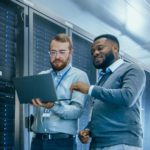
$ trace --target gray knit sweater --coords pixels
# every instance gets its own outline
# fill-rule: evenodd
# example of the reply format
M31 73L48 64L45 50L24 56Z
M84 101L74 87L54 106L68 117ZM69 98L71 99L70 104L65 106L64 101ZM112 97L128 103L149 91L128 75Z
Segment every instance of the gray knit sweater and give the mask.
M118 144L125 144L140 147L142 147L142 137L143 135L141 121L141 98L145 85L146 78L143 70L138 66L134 64L128 63L125 62L112 73L102 87L100 86L94 86L91 96L95 98L94 103L91 121L89 127L91 131L91 135L93 138L91 145L95 147L101 147L110 146Z

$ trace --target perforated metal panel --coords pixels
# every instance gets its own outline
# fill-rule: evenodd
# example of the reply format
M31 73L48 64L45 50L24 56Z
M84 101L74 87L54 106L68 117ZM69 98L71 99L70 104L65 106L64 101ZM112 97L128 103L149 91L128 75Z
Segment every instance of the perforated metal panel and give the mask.
M72 59L73 66L74 66L86 72L89 78L91 83L95 83L96 76L96 72L94 66L93 68L93 64L91 56L91 50L90 52L91 46L91 42L87 40L87 39L83 37L78 34L74 33L72 33L72 38L74 47L73 60Z
M64 28L58 25L43 18L35 14L34 13L33 24L33 73L36 74L43 70L46 70L50 68L49 57L48 53L49 49L49 45L50 41L56 34L60 33L64 33L66 32Z
M0 4L0 68L1 74L0 78L8 80L11 80L15 75L15 61L16 41L16 28L17 20L16 13L12 10L1 3Z
M91 42L87 40L87 39L82 36L78 35L80 34L73 33L72 36L72 38L74 46L73 60L72 61L74 66L86 72L88 76L91 83L95 82L95 75L96 77L95 68L93 66L91 55L90 49L91 47ZM78 126L79 130L83 130L87 125L90 118L92 103L89 99L89 102L87 99L87 102L84 108L83 114L79 120L78 122ZM77 138L77 150L88 150L89 148L89 144L81 144L81 143Z
M14 148L14 130L15 116L14 118L15 112L15 92L14 87L12 81L13 77L15 77L16 67L15 69L16 58L15 54L16 50L16 36L17 38L16 30L18 21L17 20L17 14L16 10L11 8L8 4L0 2L0 149L8 149L13 150Z

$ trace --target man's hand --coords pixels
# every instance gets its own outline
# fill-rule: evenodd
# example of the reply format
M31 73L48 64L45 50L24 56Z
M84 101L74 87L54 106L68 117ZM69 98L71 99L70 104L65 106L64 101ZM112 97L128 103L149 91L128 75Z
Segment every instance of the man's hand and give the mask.
M89 94L88 93L90 86L87 84L83 82L79 82L81 81L77 82L71 85L70 90L71 88L71 91L75 90L85 94Z
M32 104L37 107L43 107L49 109L53 107L54 105L54 103L53 102L49 102L45 103L41 102L42 101L38 98L34 99L32 99Z
M81 130L79 133L78 138L79 136L80 141L84 144L88 143L90 138L90 131L88 130Z

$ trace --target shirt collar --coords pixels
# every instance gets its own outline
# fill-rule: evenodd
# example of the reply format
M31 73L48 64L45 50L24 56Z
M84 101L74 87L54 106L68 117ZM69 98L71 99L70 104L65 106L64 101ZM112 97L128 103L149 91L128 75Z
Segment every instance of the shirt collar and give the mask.
M121 59L119 59L112 64L108 67L111 71L112 72L113 72L124 63L123 59L119 58Z
M103 70L101 69L97 72L99 72L99 75L104 75L105 73L106 73L113 72L120 66L124 63L123 58L122 60L121 58L117 60L112 64L108 67L107 66L106 70L104 74Z

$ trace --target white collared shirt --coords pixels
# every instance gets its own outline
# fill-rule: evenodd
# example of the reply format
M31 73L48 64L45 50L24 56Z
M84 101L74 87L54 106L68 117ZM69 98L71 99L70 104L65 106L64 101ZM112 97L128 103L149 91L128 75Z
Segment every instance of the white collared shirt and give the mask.
M117 60L112 64L106 68L106 72L110 71L109 70L113 73L116 69L124 63L124 60L120 58L120 59ZM89 95L91 96L92 91L94 87L94 85L91 85L89 89L88 94ZM98 77L98 81L101 79L102 75ZM102 70L101 68L99 71L99 75L102 71Z

